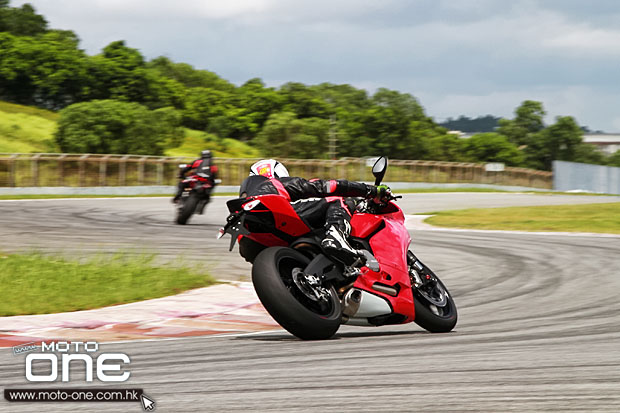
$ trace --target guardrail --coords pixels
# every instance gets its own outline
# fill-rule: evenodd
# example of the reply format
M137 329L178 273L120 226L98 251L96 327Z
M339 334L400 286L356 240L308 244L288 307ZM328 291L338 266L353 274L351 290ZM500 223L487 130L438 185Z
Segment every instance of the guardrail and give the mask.
M29 154L14 154L0 153L0 187L74 186L79 187L104 186L176 185L179 164L190 162L194 158L129 155L62 154L43 153ZM468 183L519 186L550 189L552 185L552 172L507 167L502 171L486 171L483 164L428 161L391 160L385 181L392 182ZM338 160L294 159L281 159L292 176L301 176L311 178L333 178L366 181L374 180L365 158L343 158ZM238 185L248 175L249 166L258 159L236 158L215 158L214 163L220 168L219 177L224 185Z

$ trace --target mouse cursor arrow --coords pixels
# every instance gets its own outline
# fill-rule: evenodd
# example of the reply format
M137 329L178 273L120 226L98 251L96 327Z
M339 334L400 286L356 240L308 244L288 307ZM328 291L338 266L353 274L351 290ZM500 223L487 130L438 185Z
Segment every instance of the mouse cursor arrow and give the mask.
M154 411L155 409L155 401L148 397L144 394L141 394L141 401L142 407L144 411Z

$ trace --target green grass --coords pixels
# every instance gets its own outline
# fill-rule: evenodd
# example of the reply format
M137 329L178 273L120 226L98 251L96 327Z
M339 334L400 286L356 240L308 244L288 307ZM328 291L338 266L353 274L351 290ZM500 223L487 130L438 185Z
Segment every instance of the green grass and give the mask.
M210 285L215 282L208 274L186 267L170 265L155 265L153 261L155 257L151 255L130 256L125 254L118 254L112 257L106 255L96 256L87 260L78 261L46 256L38 253L0 255L0 316L53 313L82 310L155 298L178 293L191 289Z
M51 111L0 101L0 153L24 153L47 152L60 152L54 140L53 135L56 129L59 114ZM180 147L167 150L165 155L196 158L203 149L212 149L216 157L237 158L256 158L261 157L260 152L255 148L243 142L234 139L226 138L221 139L214 135L195 130L185 129L186 136L184 142Z
M511 193L531 194L540 195L564 195L587 196L619 196L614 194L591 193L587 192L569 192L547 191L530 191L526 190L520 191L513 191L482 187L468 187L458 188L454 187L450 188L438 187L432 187L428 188L394 189L395 194L402 193L400 194L409 193L435 193L474 192L490 193L494 192Z
M533 231L585 232L596 233L609 233L620 234L620 203L599 203L595 204L574 205L496 208L486 209L471 209L435 212L436 215L425 220L428 224L439 226L472 229L483 229Z
M564 192L550 191L546 192L530 191L532 192L527 191L523 193L542 195L561 195L584 196L619 196L616 194L597 193L585 192Z
M212 134L190 129L185 129L185 138L183 143L180 147L166 150L165 154L168 156L179 156L197 158L202 150L211 149L216 157L231 158L256 158L260 157L260 152L256 149L245 143L234 139L227 138L221 139Z
M0 110L0 152L9 153L55 152L59 151L53 139L53 135L56 128L56 121L34 114L20 113L9 113Z
M0 101L0 111L7 113L14 113L30 115L44 118L45 119L56 122L60 118L58 113L34 107L21 105L2 101Z

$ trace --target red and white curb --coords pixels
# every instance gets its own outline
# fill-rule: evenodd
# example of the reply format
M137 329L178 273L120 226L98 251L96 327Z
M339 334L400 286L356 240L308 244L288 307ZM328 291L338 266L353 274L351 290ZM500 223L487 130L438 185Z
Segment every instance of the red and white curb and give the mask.
M113 341L201 336L221 334L252 333L280 329L278 325L268 314L260 303L251 283L231 283L191 290L177 295L138 302L90 310L53 314L0 317L0 347L10 347L20 344L46 340Z

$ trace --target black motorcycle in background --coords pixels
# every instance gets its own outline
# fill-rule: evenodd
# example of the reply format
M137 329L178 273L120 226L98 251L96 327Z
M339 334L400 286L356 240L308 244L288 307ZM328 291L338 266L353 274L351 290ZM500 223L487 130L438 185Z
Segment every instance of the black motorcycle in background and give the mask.
M193 214L197 213L202 215L206 206L210 200L212 190L221 181L218 179L212 179L209 175L198 173L189 176L183 180L184 190L177 204L177 211L176 224L185 225Z

